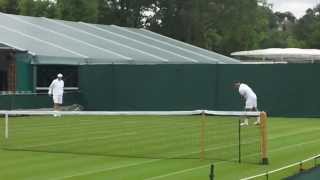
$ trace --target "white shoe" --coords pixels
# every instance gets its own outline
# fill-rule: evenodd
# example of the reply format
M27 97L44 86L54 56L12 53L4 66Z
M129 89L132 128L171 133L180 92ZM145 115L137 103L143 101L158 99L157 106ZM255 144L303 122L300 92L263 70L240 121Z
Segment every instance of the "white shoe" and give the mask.
M260 125L260 121L256 121L255 120L254 125Z
M244 122L239 125L241 126L249 126L247 125L249 124Z
M244 119L244 122L241 123L240 126L245 126L249 125L248 120L249 119Z
M56 113L52 116L57 117L61 117L61 114Z

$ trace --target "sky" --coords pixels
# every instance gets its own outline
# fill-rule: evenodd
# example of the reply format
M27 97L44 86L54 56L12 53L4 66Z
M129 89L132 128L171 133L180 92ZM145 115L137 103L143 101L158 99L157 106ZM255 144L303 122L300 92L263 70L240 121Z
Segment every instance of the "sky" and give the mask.
M320 0L266 0L270 3L273 4L273 10L276 11L284 12L288 11L292 12L295 16L297 18L299 18L303 16L308 8L312 8L316 6L316 5L320 3Z

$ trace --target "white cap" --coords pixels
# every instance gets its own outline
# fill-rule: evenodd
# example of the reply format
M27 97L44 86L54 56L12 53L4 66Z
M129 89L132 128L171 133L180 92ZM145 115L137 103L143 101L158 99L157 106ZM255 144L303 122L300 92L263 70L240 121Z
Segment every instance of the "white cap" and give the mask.
M63 76L60 72L57 76L57 77L62 78Z

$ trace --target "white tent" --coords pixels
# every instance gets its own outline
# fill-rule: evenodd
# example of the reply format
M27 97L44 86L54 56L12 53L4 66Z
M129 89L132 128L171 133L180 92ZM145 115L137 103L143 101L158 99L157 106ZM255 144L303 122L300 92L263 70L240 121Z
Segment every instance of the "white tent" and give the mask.
M236 57L240 57L241 59L245 58L248 59L243 61L253 61L251 60L258 61L264 61L279 62L283 61L293 63L301 63L301 62L305 63L307 62L312 63L316 61L320 61L320 50L316 49L309 49L289 48L272 48L268 49L263 49L247 51L243 51L235 52L231 53L231 55Z

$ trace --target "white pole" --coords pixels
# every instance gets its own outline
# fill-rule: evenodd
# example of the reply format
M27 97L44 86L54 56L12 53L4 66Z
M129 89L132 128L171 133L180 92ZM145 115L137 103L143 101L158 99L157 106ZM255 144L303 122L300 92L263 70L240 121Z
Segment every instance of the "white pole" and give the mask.
M5 137L7 140L8 137L8 133L9 135L8 130L8 113L6 113L5 116Z

